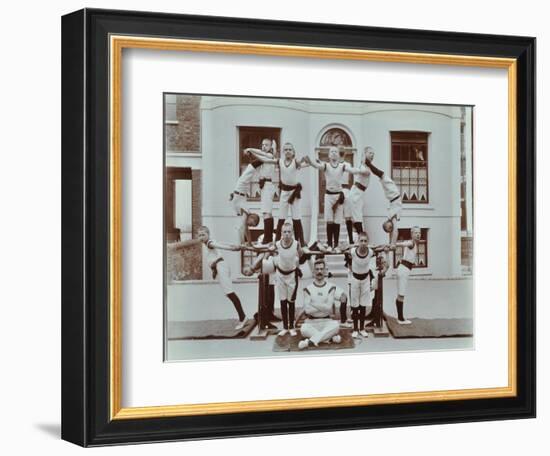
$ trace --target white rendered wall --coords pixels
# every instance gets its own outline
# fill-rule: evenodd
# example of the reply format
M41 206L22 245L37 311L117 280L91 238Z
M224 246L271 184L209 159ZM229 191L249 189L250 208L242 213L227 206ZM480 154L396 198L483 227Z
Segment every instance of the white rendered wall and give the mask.
M228 198L239 175L238 142L238 126L260 126L281 128L281 143L288 141L294 144L298 157L306 155L313 156L321 135L328 127L340 127L349 132L357 152L354 160L357 165L365 146L373 146L376 153L374 164L386 172L391 170L391 144L390 131L411 130L429 132L428 148L429 204L404 204L401 227L418 226L428 229L428 268L416 269L413 274L437 277L457 277L461 275L460 234L460 107L403 105L377 103L350 103L228 97L203 97L201 107L203 223L210 227L213 238L222 241L233 242L237 239L235 228L239 221L233 214ZM365 223L372 240L377 243L387 241L387 235L380 229L387 211L387 203L377 177L373 175L369 187L365 193ZM302 195L302 215L307 239L311 221L311 204L317 204L317 188L318 170L307 169L300 172L300 179L304 188ZM232 269L234 278L240 276L240 254L226 254L226 258ZM248 202L249 208L255 212L260 212L260 202ZM275 202L273 215L277 220L278 206ZM205 269L205 278L210 273Z

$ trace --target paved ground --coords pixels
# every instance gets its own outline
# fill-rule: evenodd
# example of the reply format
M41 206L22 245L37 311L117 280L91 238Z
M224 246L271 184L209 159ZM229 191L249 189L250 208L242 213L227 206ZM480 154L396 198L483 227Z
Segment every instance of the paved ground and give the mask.
M167 352L167 361L209 359L259 357L300 356L317 354L327 356L342 354L388 352L473 349L473 338L411 339L374 338L371 334L368 339L359 341L354 349L350 350L297 353L277 353L272 351L274 336L270 336L266 341L252 341L248 339L177 341L168 341ZM473 283L471 278L455 280L437 280L417 279L409 281L409 290L405 306L405 314L410 317L433 318L473 318ZM179 284L168 287L168 321L217 319L232 318L235 314L232 304L226 299L216 284L207 283L196 285ZM257 299L257 285L252 283L236 284L236 292L240 297L247 315L252 316L255 311ZM396 280L386 279L384 287L384 309L387 314L395 315ZM338 285L347 290L345 279L331 279ZM301 295L296 305L301 308ZM306 280L304 286L312 281Z

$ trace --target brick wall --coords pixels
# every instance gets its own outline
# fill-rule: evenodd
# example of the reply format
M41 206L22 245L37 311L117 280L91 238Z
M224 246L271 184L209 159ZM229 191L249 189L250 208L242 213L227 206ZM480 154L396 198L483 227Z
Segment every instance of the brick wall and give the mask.
M200 153L200 96L182 95L176 95L176 117L177 123L170 122L166 123L166 151L175 152L187 152ZM167 247L167 276L169 280L182 280L203 279L202 266L202 246L198 245L190 247L180 248L177 243ZM192 189L192 232L194 238L198 228L202 223L201 182L201 169L191 169Z
M194 169L192 172L192 228L193 236L196 236L196 232L199 227L202 226L202 215L201 174L201 170ZM202 247L198 245L193 253L196 255L197 261L193 261L193 269L192 274L194 279L203 279L202 268Z
M166 124L166 146L168 151L195 152L200 152L200 96L184 95L176 95L176 115L178 124Z

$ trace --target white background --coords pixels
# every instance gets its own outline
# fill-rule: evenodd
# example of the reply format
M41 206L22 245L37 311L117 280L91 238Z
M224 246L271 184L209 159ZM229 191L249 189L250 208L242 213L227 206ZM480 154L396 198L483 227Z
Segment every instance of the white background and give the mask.
M3 59L1 78L2 95L0 104L2 157L0 176L3 218L0 227L2 246L2 314L0 330L2 369L0 394L2 439L0 448L9 455L31 452L67 454L81 450L58 439L60 416L60 72L60 15L85 6L122 9L158 10L185 13L282 19L441 30L538 36L538 81L548 80L548 33L542 2L482 2L464 1L449 6L443 2L427 1L368 4L342 0L336 3L282 1L263 5L259 2L188 1L184 3L163 1L89 1L85 3L70 1L31 5L11 3L3 9L0 29ZM541 455L550 446L544 435L550 424L548 386L548 332L539 331L538 348L538 418L534 420L464 424L287 436L164 444L93 450L95 454L111 452L142 454L156 453L219 454L230 452L274 454L308 452L331 454L348 452L430 454L460 455L490 451L499 455L516 454L538 448ZM541 175L549 160L542 155L542 120L548 113L550 102L543 86L539 83L538 98L539 233L545 233L550 228L542 206L548 187ZM539 272L539 293L538 326L542 329L549 316L545 303L547 267L541 262ZM549 257L548 245L540 246L539 258Z
M508 386L507 364L507 286L491 287L477 278L495 276L507 283L507 249L493 247L507 245L507 229L494 230L494 226L508 226L507 199L500 196L508 194L507 73L504 69L449 67L388 63L336 61L329 64L322 60L227 55L213 58L205 54L131 50L123 58L123 198L123 407L159 405L409 392ZM398 353L362 356L313 357L174 363L162 364L162 306L153 304L162 300L162 161L162 90L179 92L236 94L345 99L474 104L474 148L476 201L474 208L476 246L474 292L475 350L422 353ZM315 377L316 381L282 381L279 375L264 376L260 383L256 373L271 369L291 373L296 380ZM345 381L335 381L335 372L352 372L360 368L364 375L344 375ZM325 376L328 364L334 374ZM219 378L224 378L224 388L219 388ZM491 176L490 182L481 176Z

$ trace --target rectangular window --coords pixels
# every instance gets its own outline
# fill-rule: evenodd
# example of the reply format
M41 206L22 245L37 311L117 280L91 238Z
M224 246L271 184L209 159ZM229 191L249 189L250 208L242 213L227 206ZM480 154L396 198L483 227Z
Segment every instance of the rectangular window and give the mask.
M170 248L170 244L191 239L193 226L193 189L195 185L193 171L189 168L166 167L165 180L165 200L164 213L165 221L164 225L166 246L166 276L168 281L179 280L193 280L202 279L202 247L198 245L190 246L184 249L175 250Z
M394 131L389 134L391 134L391 173L392 179L401 190L402 199L404 203L429 203L428 166L428 132Z
M271 139L276 141L277 149L277 154L275 158L279 158L281 147L280 141L281 133L281 128L263 127L257 127L243 126L238 128L239 140L239 174L241 174L249 163L248 159L244 157L243 153L244 149L249 148L261 149L261 144L263 139ZM251 183L248 193L248 201L260 201L260 190L258 181L259 177L257 175ZM274 200L278 202L279 196L279 190L278 186L279 180L279 174L277 168L274 178L274 183L276 191Z
M421 228L421 238L418 244L417 255L415 263L415 268L428 268L428 228ZM397 242L401 242L412 239L411 238L410 228L399 228L398 231L398 238ZM396 268L399 262L403 256L403 247L397 246L394 254L394 258L393 267Z

